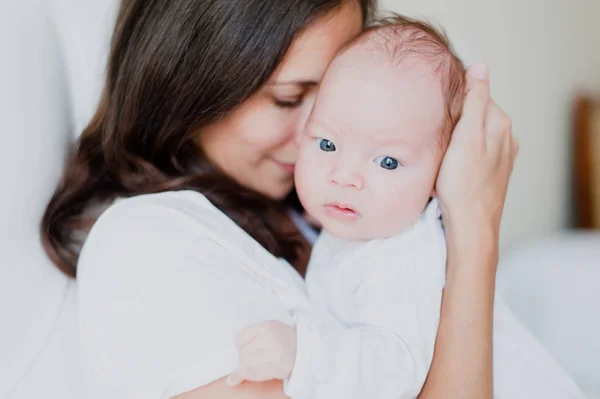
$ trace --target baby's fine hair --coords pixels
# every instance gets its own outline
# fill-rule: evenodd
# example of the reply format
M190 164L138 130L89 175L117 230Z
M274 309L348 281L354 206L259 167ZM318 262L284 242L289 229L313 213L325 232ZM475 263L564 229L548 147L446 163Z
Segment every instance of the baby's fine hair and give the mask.
M343 48L344 52L349 49L366 43L373 44L373 49L385 56L387 61L399 64L407 58L419 59L429 63L434 67L434 73L440 77L445 103L445 116L441 137L445 148L452 132L461 115L466 89L466 69L463 63L455 53L449 40L444 31L435 27L430 23L396 14L374 21L367 29Z

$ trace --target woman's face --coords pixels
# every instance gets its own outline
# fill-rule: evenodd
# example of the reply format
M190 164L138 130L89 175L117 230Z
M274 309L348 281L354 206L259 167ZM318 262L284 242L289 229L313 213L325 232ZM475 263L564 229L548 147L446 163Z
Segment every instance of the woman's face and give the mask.
M329 63L341 46L360 32L362 28L362 14L358 2L345 2L341 8L316 21L295 39L284 59L269 81L261 90L246 101L233 113L205 129L198 135L198 143L210 161L242 185L274 199L283 199L293 188L293 176L297 153L296 137L302 130L312 106L314 95Z

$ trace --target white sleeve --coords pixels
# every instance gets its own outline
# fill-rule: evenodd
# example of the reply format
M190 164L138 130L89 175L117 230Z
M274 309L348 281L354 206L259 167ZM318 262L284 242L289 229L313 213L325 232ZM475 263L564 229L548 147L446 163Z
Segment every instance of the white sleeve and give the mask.
M291 318L277 298L241 267L242 261L197 229L198 221L168 207L149 205L128 207L118 205L101 217L90 233L82 252L78 267L78 299L81 337L87 376L88 398L126 399L141 397L148 399L168 398L204 385L222 377L234 370L238 360L234 345L235 334L246 325L260 321L273 319L291 323Z
M397 256L393 264L362 265L373 269L369 274L369 278L361 284L356 293L354 319L346 320L348 327L323 323L314 315L306 312L296 315L298 343L297 356L292 375L285 385L286 393L293 399L324 398L416 398L422 387L431 363L439 318L443 282L436 279L423 279L416 267L426 268L430 266Z

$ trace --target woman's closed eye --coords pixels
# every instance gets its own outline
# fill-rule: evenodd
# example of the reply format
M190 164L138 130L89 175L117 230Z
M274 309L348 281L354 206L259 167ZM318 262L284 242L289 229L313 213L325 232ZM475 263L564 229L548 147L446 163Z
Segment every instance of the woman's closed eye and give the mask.
M297 96L299 97L291 98L284 98L286 99L274 97L273 101L275 105L281 108L296 108L303 104L303 96Z
M332 141L322 138L317 138L317 143L320 149L325 152L331 152L336 151L336 147L334 143Z
M399 161L391 157L387 156L381 156L377 158L376 157L375 162L382 168L388 170L392 170L396 169L401 166L403 166Z

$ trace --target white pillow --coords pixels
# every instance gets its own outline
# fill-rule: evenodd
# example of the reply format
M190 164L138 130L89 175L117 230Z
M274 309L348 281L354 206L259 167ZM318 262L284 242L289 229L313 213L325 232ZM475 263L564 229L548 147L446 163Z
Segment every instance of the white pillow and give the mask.
M102 85L103 64L117 4L116 0L93 1L89 0L22 0L18 1L0 1L0 135L0 324L0 397L5 397L32 365L64 304L68 281L48 260L40 244L39 228L41 216L59 178L67 151L74 135L82 129L94 111Z

